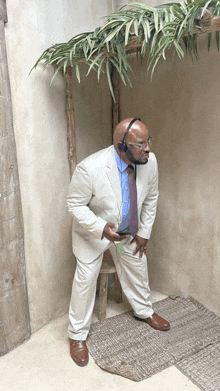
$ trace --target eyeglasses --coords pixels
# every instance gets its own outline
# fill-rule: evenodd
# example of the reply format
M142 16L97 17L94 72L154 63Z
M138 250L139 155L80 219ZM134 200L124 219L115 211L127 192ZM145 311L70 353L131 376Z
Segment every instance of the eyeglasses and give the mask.
M131 145L139 149L143 149L147 147L148 146L152 146L152 145L154 141L153 137L149 137L148 141L144 143L133 143L131 142L127 144L130 145Z

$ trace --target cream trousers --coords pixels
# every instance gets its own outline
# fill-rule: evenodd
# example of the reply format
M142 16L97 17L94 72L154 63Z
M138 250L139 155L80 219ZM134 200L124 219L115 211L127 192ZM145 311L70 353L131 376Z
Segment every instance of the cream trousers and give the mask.
M123 245L125 252L119 252L114 243L110 242L105 250L109 249L115 264L115 265L122 289L134 311L135 316L143 319L148 317L153 314L152 304L149 298L150 294L147 265L147 259L144 254L140 260L139 253L132 255L136 247L136 243L129 244L133 237L129 237L121 242ZM70 339L81 340L86 340L89 332L95 300L97 280L103 259L103 254L100 254L97 258L90 263L85 263L78 259L73 282L69 313L69 318L70 322L68 330Z

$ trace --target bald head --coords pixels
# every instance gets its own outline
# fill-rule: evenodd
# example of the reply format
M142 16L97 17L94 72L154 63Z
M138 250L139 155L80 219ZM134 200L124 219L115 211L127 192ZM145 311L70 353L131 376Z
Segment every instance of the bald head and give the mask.
M130 146L126 152L120 152L118 148L118 144L122 141L128 127L130 123L134 118L127 118L120 122L117 126L114 132L114 146L117 152L123 160L129 164L132 162L132 158L133 154L137 154L138 151L134 150L133 152L130 150L133 148L131 147ZM137 120L132 124L132 125L126 135L125 142L129 147L129 142L130 143L145 143L147 142L149 137L147 128L141 121ZM144 149L148 149L145 152L145 157L150 155L149 154L149 150L150 152L149 146ZM142 162L138 163L137 161L135 163L140 164L144 164L148 161L142 163ZM131 155L131 151L132 152L132 157Z
M117 145L123 138L128 127L130 123L134 118L127 118L122 121L117 125L115 130L114 133L114 145L117 150ZM132 125L129 130L128 134L126 135L126 139L127 141L130 137L130 135L136 137L140 136L140 137L147 134L148 136L148 131L147 127L141 122L142 121L136 120Z

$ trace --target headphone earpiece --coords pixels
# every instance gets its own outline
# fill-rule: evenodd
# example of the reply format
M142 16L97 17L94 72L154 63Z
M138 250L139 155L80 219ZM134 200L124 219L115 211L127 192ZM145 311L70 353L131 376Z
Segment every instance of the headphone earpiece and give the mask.
M120 153L126 152L128 148L126 143L125 140L127 134L133 123L137 120L141 121L140 120L140 118L134 118L129 124L123 137L122 141L118 143L118 149Z
M118 143L118 146L119 152L124 153L122 152L126 152L128 148L126 143L122 141Z

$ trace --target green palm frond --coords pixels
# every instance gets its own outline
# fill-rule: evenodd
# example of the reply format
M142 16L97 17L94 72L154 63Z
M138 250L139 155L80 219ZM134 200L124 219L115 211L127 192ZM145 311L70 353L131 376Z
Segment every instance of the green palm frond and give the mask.
M112 96L114 97L112 82L112 67L116 68L124 84L128 81L131 84L128 73L131 69L128 59L128 55L137 50L137 55L142 57L147 56L148 60L147 71L153 75L155 69L160 59L166 59L166 52L173 47L174 53L183 58L186 52L193 55L198 59L197 42L197 37L198 33L202 32L202 24L205 18L220 17L220 0L185 0L180 3L172 3L160 5L156 7L152 7L136 2L130 4L131 9L125 10L123 6L120 11L107 16L105 25L98 28L93 32L82 33L72 38L66 43L56 44L45 50L35 64L32 69L37 67L42 62L44 67L53 64L57 66L52 82L59 71L61 70L65 73L68 66L74 67L78 81L80 82L80 63L85 63L88 67L87 76L94 69L97 73L98 81L102 72L106 74ZM215 31L215 36L217 48L219 51L219 31ZM209 30L208 39L208 51L210 48L212 33ZM185 53L182 48L181 43L183 43L185 48Z

